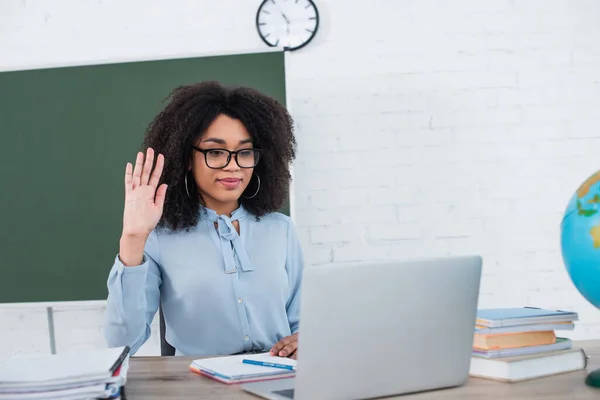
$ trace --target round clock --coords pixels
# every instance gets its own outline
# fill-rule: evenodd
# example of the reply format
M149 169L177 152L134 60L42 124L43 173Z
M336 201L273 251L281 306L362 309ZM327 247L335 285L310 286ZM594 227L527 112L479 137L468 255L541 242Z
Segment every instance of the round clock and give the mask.
M262 40L269 46L273 47L277 46L286 48L293 51L301 48L307 45L314 37L317 31L319 23L319 16L317 8L312 0L264 0L261 4L257 12L256 19L256 24L258 32Z

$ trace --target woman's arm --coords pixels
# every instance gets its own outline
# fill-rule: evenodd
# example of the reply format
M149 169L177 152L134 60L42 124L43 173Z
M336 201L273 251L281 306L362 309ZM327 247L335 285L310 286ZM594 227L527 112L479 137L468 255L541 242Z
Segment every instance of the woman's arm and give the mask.
M145 244L142 264L135 266L125 266L118 255L109 274L107 285L108 289L107 307L105 319L105 339L110 347L129 346L133 355L147 340L151 333L150 325L158 309L160 300L160 287L162 279L158 264L159 257L158 252L158 236L154 230L148 238Z

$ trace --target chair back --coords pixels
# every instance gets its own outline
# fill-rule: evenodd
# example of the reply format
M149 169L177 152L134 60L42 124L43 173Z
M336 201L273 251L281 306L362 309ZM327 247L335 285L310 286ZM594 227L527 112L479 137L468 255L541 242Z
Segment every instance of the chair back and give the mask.
M165 324L164 317L162 309L162 306L159 306L159 316L160 334L161 356L175 356L175 348L168 343L165 338L166 325Z

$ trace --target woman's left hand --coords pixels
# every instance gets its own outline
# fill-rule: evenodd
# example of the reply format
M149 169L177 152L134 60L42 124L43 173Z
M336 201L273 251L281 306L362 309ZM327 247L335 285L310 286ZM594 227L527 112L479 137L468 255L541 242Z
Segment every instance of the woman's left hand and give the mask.
M298 339L298 331L294 334L286 337L282 339L274 345L270 351L270 354L274 356L288 357L293 359L297 359Z

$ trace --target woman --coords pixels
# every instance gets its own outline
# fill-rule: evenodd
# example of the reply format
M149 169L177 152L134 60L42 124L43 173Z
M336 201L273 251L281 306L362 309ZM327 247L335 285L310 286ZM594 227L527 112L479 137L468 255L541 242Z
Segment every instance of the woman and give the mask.
M109 275L105 337L111 347L129 345L133 354L150 337L150 325L161 303L166 325L166 339L176 350L177 355L215 355L270 351L275 355L295 358L297 353L299 302L303 257L294 227L289 217L276 212L286 200L290 181L289 165L295 156L295 142L291 118L283 106L274 100L250 88L225 88L214 81L177 88L170 96L171 101L149 126L144 142L146 153L138 152L135 166L128 162L125 172L125 203L120 248Z

